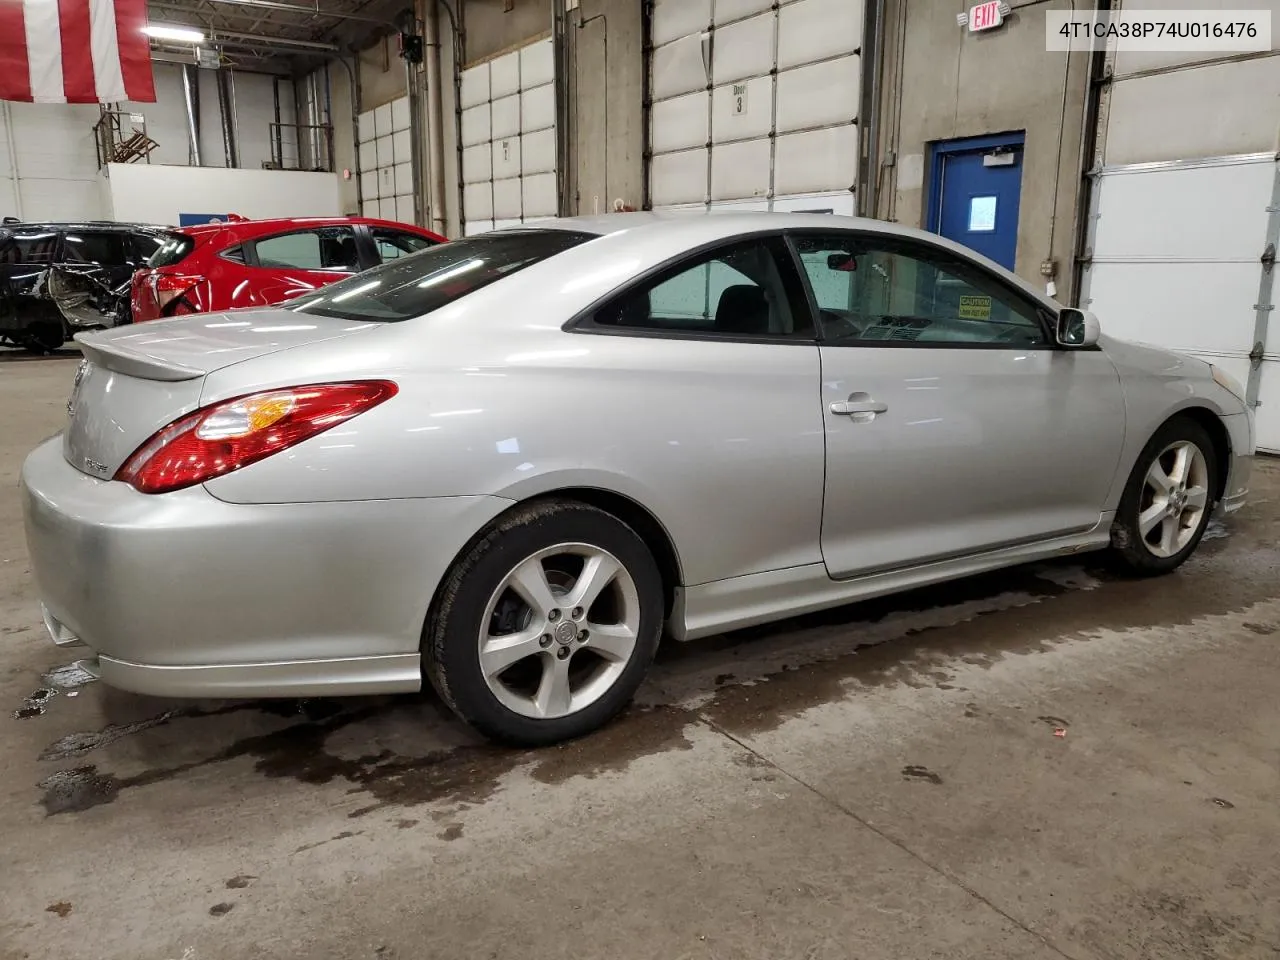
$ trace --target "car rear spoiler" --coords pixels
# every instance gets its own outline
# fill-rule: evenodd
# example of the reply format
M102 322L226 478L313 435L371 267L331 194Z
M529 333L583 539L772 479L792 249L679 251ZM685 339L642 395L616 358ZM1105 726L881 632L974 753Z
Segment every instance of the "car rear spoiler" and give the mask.
M205 375L204 371L154 357L114 343L101 341L98 334L84 332L76 334L73 338L80 348L84 358L94 364L109 370L133 377L158 381L174 382L198 379Z

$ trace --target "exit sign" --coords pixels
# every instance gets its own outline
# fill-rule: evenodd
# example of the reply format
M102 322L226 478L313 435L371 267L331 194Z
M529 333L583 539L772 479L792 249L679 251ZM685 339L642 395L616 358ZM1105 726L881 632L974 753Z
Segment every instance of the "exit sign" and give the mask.
M1011 8L1002 0L989 0L969 8L968 14L960 14L957 18L961 26L967 25L969 32L979 32L999 27L1004 21L1004 17L1009 13Z

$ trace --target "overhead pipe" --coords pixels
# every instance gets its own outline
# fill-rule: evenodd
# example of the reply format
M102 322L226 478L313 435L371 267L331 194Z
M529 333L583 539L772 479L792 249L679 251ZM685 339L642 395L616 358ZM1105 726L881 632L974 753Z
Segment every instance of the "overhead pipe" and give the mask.
M424 35L428 106L427 143L429 162L428 202L431 230L444 237L447 233L447 222L444 209L445 186L441 59L440 54L439 11L430 5L425 14Z
M436 0L437 5L444 9L450 20L453 52L454 119L457 174L457 213L460 235L465 233L464 205L465 181L463 172L462 107L461 103L462 67L465 54L465 6L460 6L456 12L447 0Z
M365 22L388 26L394 26L396 22L393 18L377 17L361 14L331 11L309 6L280 2L276 0L207 0L207 2L274 10L306 16L323 17L332 19Z
M255 35L221 30L210 31L209 42L222 45L239 46L247 46L288 47L327 52L338 52L340 48L336 44L276 37L262 37Z
M352 58L355 62L354 66L345 58L337 59L348 72L350 101L353 152L352 169L356 187L356 215L363 215L363 197L359 151L360 142L359 131L359 117L361 101L361 85L359 77L359 68L358 51L352 50Z
M189 160L192 166L202 166L199 118L199 81L198 66L187 62L183 67L182 75L185 107L189 140Z
M412 193L413 222L420 226L423 220L422 199L423 161L422 153L420 72L408 56L404 56L406 92L409 106L410 128L410 161ZM417 34L418 27L416 17L412 17L405 26L405 31L412 35Z
M233 111L226 73L219 68L216 75L216 85L218 97L226 168L234 168L238 166L235 144L235 134L233 126Z

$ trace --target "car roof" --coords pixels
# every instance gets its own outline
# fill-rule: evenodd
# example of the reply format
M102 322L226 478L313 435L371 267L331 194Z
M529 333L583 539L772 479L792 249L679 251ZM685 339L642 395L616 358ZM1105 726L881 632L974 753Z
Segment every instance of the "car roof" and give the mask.
M376 218L354 216L334 216L330 217L309 217L231 220L222 222L200 224L168 229L197 237L221 231L231 232L241 237L248 238L276 231L309 226L331 226L349 224L361 224L413 231L428 234L433 232L417 225Z
M796 213L756 211L689 209L633 212L548 219L491 232L497 234L524 230L545 229L577 231L604 236L617 236L628 233L649 238L664 236L671 241L673 248L683 243L698 246L744 235L784 230L822 231L827 230L851 230L930 244L982 265L1054 312L1062 307L1042 291L1011 271L974 250L935 233L882 220L822 213Z
M171 228L153 224L111 221L15 221L5 223L0 225L10 229L23 229L66 230L85 229L134 232L138 231L153 232L164 232Z

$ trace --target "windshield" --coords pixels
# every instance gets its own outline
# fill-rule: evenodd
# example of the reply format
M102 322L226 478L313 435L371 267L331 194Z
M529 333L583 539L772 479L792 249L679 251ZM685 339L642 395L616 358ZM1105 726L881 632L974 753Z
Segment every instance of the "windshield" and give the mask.
M556 230L512 230L443 243L329 285L290 302L289 310L352 320L394 322L424 315L509 275L597 237L593 234Z

